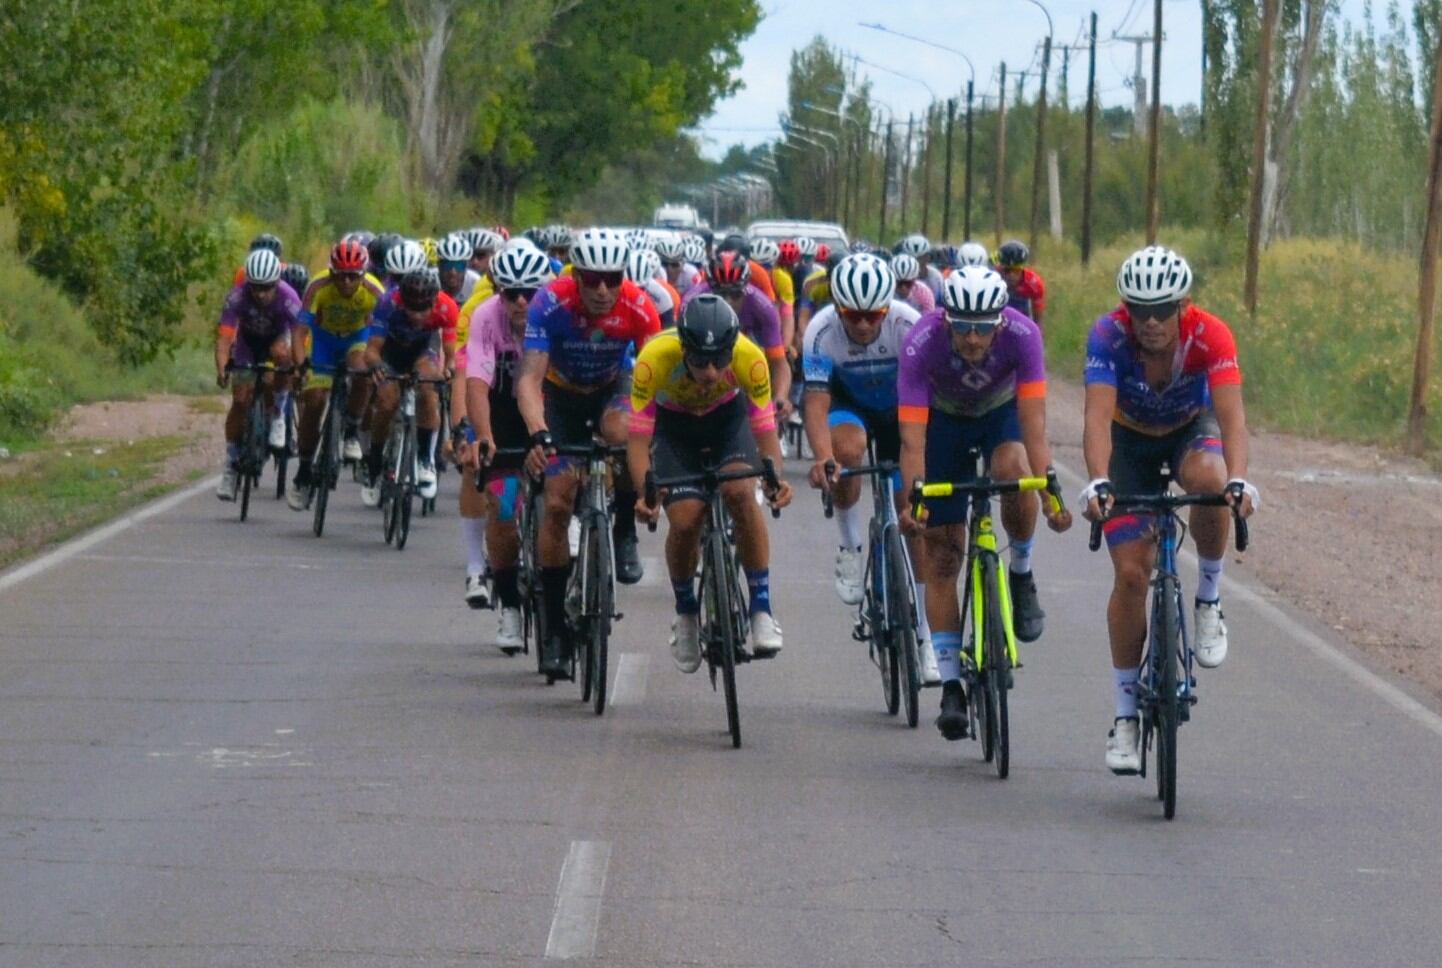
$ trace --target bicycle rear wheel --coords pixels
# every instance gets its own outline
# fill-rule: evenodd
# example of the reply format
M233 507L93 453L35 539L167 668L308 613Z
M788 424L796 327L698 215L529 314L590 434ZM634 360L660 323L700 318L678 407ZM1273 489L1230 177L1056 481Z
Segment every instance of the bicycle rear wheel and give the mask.
M907 726L914 729L918 727L921 682L920 673L919 643L915 621L918 609L925 606L915 602L915 591L909 576L907 552L898 528L890 525L884 533L885 554L887 566L889 614L887 620L891 633L894 675L898 690L904 700ZM899 654L899 667L896 658Z
M708 536L705 552L703 593L707 596L707 617L712 639L708 646L717 650L717 664L721 666L728 727L734 749L741 747L741 736L735 671L736 655L738 647L734 610L740 607L740 601L732 601L727 571L732 565L723 536L714 533Z
M1163 576L1158 592L1160 599L1157 610L1158 625L1154 628L1153 661L1157 693L1153 698L1156 710L1156 763L1158 798L1162 801L1165 819L1171 820L1175 817L1177 788L1177 739L1181 700L1178 693L1180 650L1180 620L1178 583L1174 577Z

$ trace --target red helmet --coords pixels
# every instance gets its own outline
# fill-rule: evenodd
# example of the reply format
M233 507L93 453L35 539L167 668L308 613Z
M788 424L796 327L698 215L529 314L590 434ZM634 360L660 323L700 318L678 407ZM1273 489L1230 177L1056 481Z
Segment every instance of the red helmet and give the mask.
M823 243L818 243L816 247L815 260L819 263L825 263L829 256L830 252L829 246Z
M786 267L793 266L800 260L800 250L794 239L785 239L778 243L779 253L778 260L779 264Z
M330 258L330 269L336 273L365 272L369 265L369 253L366 247L356 240L352 239L344 239L335 245L331 251Z
M726 251L717 254L711 261L708 274L710 285L714 288L735 288L745 286L749 280L750 270L749 261L742 253L735 251Z
M503 240L509 241L511 237L511 234L508 228L504 225L499 224L491 227L491 230L500 235Z

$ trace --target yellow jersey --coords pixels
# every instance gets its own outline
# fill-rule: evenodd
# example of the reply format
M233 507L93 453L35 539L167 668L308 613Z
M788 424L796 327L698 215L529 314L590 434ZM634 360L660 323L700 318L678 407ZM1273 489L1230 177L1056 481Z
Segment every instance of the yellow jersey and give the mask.
M482 274L471 295L461 307L457 324L457 345L462 347L467 345L472 314L487 299L495 293L494 284L489 274Z
M308 326L316 326L328 333L342 337L356 335L368 325L373 311L385 292L381 283L368 273L363 276L359 285L350 297L344 297L330 281L330 272L328 268L316 276L304 293L300 320Z
M789 271L777 266L770 270L779 311L784 315L788 316L795 301L795 289L793 280Z
M739 394L745 394L753 431L775 430L775 425L768 360L761 348L744 334L739 336L731 362L718 381L709 387L704 387L691 378L683 359L684 352L676 329L667 329L652 337L636 357L632 382L630 427L634 433L654 433L657 407L698 417L703 416L732 401Z

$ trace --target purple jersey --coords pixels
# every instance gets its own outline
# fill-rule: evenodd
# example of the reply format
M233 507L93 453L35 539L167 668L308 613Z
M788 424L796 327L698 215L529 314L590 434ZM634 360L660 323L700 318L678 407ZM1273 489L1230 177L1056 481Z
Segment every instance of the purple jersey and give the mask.
M784 355L779 315L774 302L753 285L747 284L742 305L737 313L741 331L761 347L769 359ZM681 314L698 295L712 291L709 283L703 279L687 291L683 297Z
M287 334L300 323L301 301L293 289L284 282L277 282L275 295L268 305L262 305L250 296L244 284L235 286L225 298L219 322L219 330L237 334L249 342L273 341Z
M1008 307L1002 311L1002 323L983 362L976 367L966 362L952 349L949 323L940 309L920 318L903 342L898 385L900 421L908 423L925 423L930 408L958 417L979 417L1015 399L1045 397L1045 366L1041 331L1031 319Z

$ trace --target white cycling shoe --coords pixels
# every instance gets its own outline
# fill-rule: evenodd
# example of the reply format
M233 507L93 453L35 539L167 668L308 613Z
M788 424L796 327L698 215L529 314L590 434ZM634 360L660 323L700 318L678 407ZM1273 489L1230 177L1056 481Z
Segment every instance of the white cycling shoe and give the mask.
M277 450L284 449L286 445L286 422L284 416L275 416L270 423L268 443L270 447Z
M217 487L217 497L223 501L234 501L239 483L239 477L237 469L227 460L224 464L221 477Z
M862 551L842 548L837 555L834 572L836 593L842 602L848 605L856 605L862 600L863 594L862 584L863 566Z
M942 680L934 650L929 639L923 639L918 641L921 660L921 677L923 685L930 685L939 684Z
M342 459L347 462L358 462L363 458L363 453L359 439L355 437L345 437L342 449Z
M286 485L285 496L287 504L291 510L298 512L305 510L309 488L301 486L293 477Z
M670 646L674 663L681 672L689 674L696 672L701 663L701 654L699 640L699 616L695 614L677 614L673 620Z
M417 469L416 477L418 494L425 499L435 498L437 493L437 474L434 465L420 464Z
M773 656L781 651L783 644L783 636L781 627L769 612L758 612L751 616L750 626L752 650L757 656Z
M1117 718L1108 736L1105 761L1108 768L1116 775L1134 775L1140 772L1141 766L1139 743L1140 739L1139 719L1133 718Z
M1210 669L1218 667L1226 657L1228 649L1227 629L1224 622L1220 602L1196 602L1194 616L1197 642L1195 652L1198 664L1204 668Z
M500 611L499 629L495 641L496 646L507 655L514 655L524 647L523 634L523 623L520 608L503 608Z

